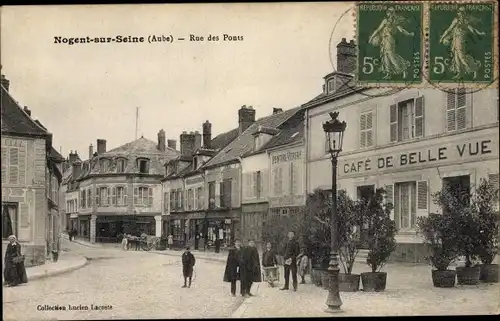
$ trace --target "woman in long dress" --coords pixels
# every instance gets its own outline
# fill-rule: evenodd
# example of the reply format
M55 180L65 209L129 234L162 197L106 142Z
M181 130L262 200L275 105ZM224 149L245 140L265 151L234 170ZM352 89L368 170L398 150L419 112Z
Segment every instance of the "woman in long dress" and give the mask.
M297 261L298 273L300 275L301 279L301 284L305 284L305 277L309 263L309 259L306 254L305 249L302 249L300 253L297 257Z
M467 53L466 42L469 33L472 35L476 35L481 36L486 34L472 27L470 23L478 20L465 14L465 7L460 7L456 17L442 35L439 42L445 45L449 45L452 57L450 64L449 70L457 74L452 78L457 79L464 73L473 73L475 79L475 74L481 66L481 61L475 60L472 55Z
M9 244L7 245L4 262L4 275L5 283L9 286L16 286L22 283L28 283L26 271L22 257L21 250L21 245L17 241L17 237L11 234L8 238Z
M396 43L395 36L397 32L399 32L407 36L414 36L414 32L409 32L405 29L402 26L405 21L403 17L396 15L393 8L389 8L386 15L379 26L369 38L368 42L374 46L380 46L380 66L379 71L384 73L383 79L390 79L392 75L404 75L405 71L410 67L411 63L396 53Z

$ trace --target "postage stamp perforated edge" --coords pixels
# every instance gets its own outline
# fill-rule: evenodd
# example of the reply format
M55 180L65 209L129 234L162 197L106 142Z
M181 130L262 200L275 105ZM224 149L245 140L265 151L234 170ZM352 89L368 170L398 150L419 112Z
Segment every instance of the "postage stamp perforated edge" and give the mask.
M420 1L406 1L359 1L355 2L355 7L353 11L354 21L354 26L355 30L354 35L356 46L356 71L354 80L356 86L375 88L424 88L427 86L425 78L425 57L425 25L425 9L424 2ZM358 35L359 29L359 15L358 13L360 5L365 5L367 4L390 4L413 5L422 5L421 27L421 38L420 55L421 59L420 70L422 80L420 83L404 82L389 82L381 79L377 82L365 81L359 79L359 74L358 69L360 56L359 49L360 44Z
M497 24L498 26L498 2L493 0L457 0L455 1L426 1L424 5L424 11L425 19L424 21L426 33L425 38L425 66L424 87L429 88L455 89L458 88L483 89L492 88L498 88L498 77L499 75L498 70L499 66L498 31ZM470 82L466 83L448 82L440 82L437 84L430 82L430 66L429 62L430 56L430 36L428 32L431 26L430 15L430 8L431 4L461 4L459 5L468 4L493 4L492 35L492 42L493 40L492 48L493 52L492 55L493 81L490 83L478 83Z

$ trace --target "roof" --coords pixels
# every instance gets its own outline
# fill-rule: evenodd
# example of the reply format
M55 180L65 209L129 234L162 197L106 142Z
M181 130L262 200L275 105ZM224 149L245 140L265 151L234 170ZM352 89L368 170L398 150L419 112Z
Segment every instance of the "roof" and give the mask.
M178 157L180 152L171 148L166 147L165 152L158 149L157 143L142 137L138 139L101 154L93 157L92 159L83 161L82 168L82 174L79 179L84 178L89 175L108 174L140 174L137 159L145 158L150 161L149 168L149 175L164 175L164 164L173 158ZM120 158L127 160L125 169L123 173L118 173L116 160ZM106 172L102 172L100 168L100 164L99 160L104 158L111 160L111 161Z
M238 136L239 132L239 127L218 135L214 138L211 141L211 147L216 150L219 150L223 148L233 141Z
M51 146L51 150L49 156L51 158L55 161L58 162L63 162L65 160L63 156L52 147Z
M5 88L1 86L1 133L8 133L41 136L50 136L51 134L47 130L36 123L19 105Z
M209 167L235 160L248 153L253 151L254 145L253 146L254 139L253 134L258 131L260 126L270 128L277 128L301 109L301 107L298 107L291 109L262 118L259 119L249 127L240 135L224 148L214 157L202 167Z
M265 150L273 148L280 146L287 145L295 143L302 142L304 137L304 122L303 120L300 122L298 122L292 126L287 126L275 136L265 144L263 146L260 150Z

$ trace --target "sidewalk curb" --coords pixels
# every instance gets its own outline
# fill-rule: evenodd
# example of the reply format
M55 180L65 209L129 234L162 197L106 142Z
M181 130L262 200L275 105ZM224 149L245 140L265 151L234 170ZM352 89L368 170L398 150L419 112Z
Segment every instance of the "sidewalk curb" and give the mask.
M81 262L75 265L67 267L67 268L59 270L47 272L45 272L41 274L36 274L32 276L28 277L28 281L33 280L41 279L44 278L51 277L67 273L77 270L89 264L90 262L87 257L82 257Z
M253 304L254 298L252 297L245 299L238 308L230 317L231 318L243 318L243 314L245 313L249 306ZM255 293L258 293L260 288L260 283L256 283L256 288Z

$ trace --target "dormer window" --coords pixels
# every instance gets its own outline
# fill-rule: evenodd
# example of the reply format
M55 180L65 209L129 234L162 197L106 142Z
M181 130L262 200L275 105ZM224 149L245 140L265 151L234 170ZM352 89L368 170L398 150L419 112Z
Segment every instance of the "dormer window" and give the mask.
M193 169L196 170L198 166L198 157L196 156L194 157L193 158Z
M121 158L117 160L117 172L120 173L124 173L126 168L127 160L123 158Z
M108 170L109 164L109 160L107 159L100 159L99 164L101 172L107 172Z
M146 174L150 173L149 172L149 160L147 159L138 159L137 162L137 166L139 170L139 173Z
M334 79L330 79L327 83L328 94L329 93L331 93L335 91L335 81Z
M254 150L258 150L260 148L259 141L259 135L255 135L254 138Z

